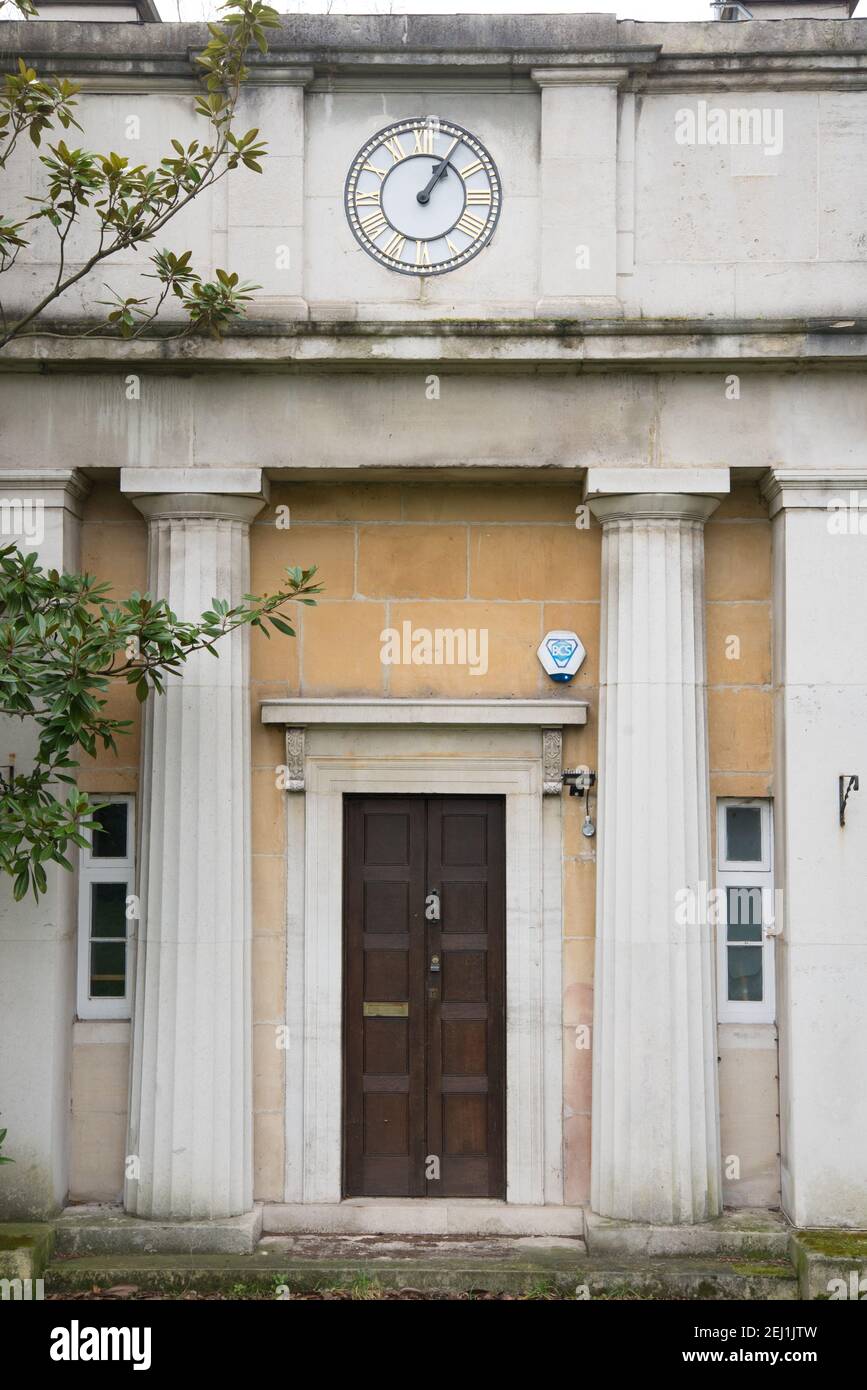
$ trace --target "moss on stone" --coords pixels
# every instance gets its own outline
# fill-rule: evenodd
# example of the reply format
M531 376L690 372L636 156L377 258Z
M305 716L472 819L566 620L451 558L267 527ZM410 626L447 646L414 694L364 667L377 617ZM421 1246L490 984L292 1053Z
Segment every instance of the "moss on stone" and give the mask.
M752 1277L792 1279L794 1274L792 1266L787 1263L732 1263L731 1269L739 1275L746 1277Z
M5 1251L14 1250L24 1248L31 1248L37 1243L32 1236L12 1235L0 1232L0 1250Z
M867 1258L867 1232L858 1232L836 1229L799 1231L795 1238L807 1252L833 1257L852 1258Z

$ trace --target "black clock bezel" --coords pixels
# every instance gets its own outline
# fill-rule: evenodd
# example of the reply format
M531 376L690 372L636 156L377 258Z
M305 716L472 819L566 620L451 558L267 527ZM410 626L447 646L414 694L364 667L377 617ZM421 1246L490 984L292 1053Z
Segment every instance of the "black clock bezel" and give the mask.
M398 261L376 246L361 229L359 216L354 204L354 192L363 162L389 137L415 131L431 123L430 115L422 117L408 117L388 124L368 139L353 158L344 185L344 210L351 230L357 242L372 259L387 269L417 278L446 274L461 268L472 260L490 244L499 220L502 204L502 187L498 169L488 150L477 137L464 127L450 120L436 118L439 130L458 136L480 159L488 175L492 198L491 212L481 233L457 256L435 266L416 266ZM425 240L433 241L442 239L447 232Z

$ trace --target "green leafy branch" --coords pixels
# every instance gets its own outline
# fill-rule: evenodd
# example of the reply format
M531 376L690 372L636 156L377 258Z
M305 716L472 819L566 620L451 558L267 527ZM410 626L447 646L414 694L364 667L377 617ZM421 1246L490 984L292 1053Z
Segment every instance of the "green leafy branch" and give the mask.
M267 147L256 127L241 135L232 128L242 84L249 75L244 57L251 46L267 52L266 30L280 26L278 12L260 0L228 0L221 6L222 24L209 24L210 40L196 60L205 90L193 109L208 122L208 137L185 144L172 138L170 150L153 169L113 152L100 154L56 140L39 159L48 176L45 192L28 200L37 205L25 218L0 216L0 274L10 270L28 241L30 225L44 220L56 233L58 248L56 276L48 290L27 312L10 323L0 303L0 348L26 332L46 309L103 261L153 240L187 205L238 166L259 173ZM189 251L177 257L163 249L150 258L161 287L154 306L149 299L113 297L107 326L125 337L139 336L153 322L170 293L180 299L188 318L186 332L206 330L216 334L243 311L257 285L239 283L238 277L220 269L214 281L206 282L189 267ZM16 72L5 75L0 92L0 170L4 167L25 132L37 149L53 124L80 129L73 114L80 88L64 79L43 80L20 58ZM83 218L93 227L96 244L88 255L76 254L74 269L68 265L69 237ZM28 13L29 0L15 0L20 13Z
M129 732L131 721L112 718L105 711L112 682L131 684L142 703L152 691L163 693L167 677L180 676L185 662L197 651L218 655L216 644L236 629L249 625L270 637L269 627L291 638L296 634L284 611L289 603L313 604L322 587L314 581L315 569L288 568L283 588L265 597L248 594L235 607L216 597L197 622L181 621L165 602L137 593L120 602L109 601L109 586L88 575L70 575L41 569L33 552L25 556L13 544L0 548L0 714L34 721L39 739L34 765L27 774L0 773L0 872L13 876L16 900L32 889L37 898L47 887L45 864L52 861L71 868L66 852L70 845L86 845L85 831L93 827L93 804L75 785L76 751L95 757L99 748L117 752L116 735ZM71 789L61 801L57 784L68 784Z

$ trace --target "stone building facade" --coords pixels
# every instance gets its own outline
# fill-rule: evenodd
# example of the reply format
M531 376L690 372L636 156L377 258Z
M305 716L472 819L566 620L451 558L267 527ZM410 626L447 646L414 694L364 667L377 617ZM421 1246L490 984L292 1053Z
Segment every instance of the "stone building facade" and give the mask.
M45 504L41 558L109 580L117 596L148 589L192 617L218 597L276 590L286 565L318 565L324 596L298 613L296 640L235 636L216 662L205 654L142 713L126 690L111 705L135 725L118 754L81 759L81 787L111 798L105 838L37 904L3 902L1 1119L16 1166L2 1169L0 1204L8 1215L46 1215L70 1201L120 1202L141 1217L218 1219L262 1211L265 1229L488 1229L576 1232L585 1211L646 1222L701 1222L726 1207L780 1206L797 1226L867 1226L864 1000L867 996L865 809L853 792L840 825L840 779L867 771L867 660L858 617L867 579L865 358L867 21L796 17L646 25L605 16L286 18L245 89L240 125L260 127L270 147L262 175L235 172L172 225L169 243L261 285L247 320L218 341L163 335L130 343L59 335L92 320L102 281L137 294L142 257L82 281L61 303L62 318L0 354L0 493ZM52 22L3 26L4 48L83 83L81 141L153 161L173 137L195 139L193 56L207 38L197 25ZM431 198L463 196L482 226L433 244L384 189L398 165L437 174ZM29 302L54 273L50 237L41 235L16 269L9 309ZM587 654L572 682L551 681L536 653L550 632L576 633ZM350 173L368 162L370 208L391 211L386 235L365 234ZM119 945L110 903L130 891L142 913ZM491 160L468 174L446 160L454 138ZM23 199L38 175L29 151L6 177ZM585 796L569 796L561 774L581 768L598 775ZM733 919L738 890L760 890L761 916ZM357 157L404 122L400 153Z

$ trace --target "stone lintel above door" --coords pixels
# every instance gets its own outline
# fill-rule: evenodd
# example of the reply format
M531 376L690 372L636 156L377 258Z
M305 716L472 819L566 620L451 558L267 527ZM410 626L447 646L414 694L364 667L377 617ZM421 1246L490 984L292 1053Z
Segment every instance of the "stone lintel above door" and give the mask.
M537 728L542 732L543 796L561 795L562 789L562 729L587 724L588 701L559 699L423 700L392 698L293 698L262 701L261 720L266 725L283 724L286 729L286 772L282 789L295 792L305 791L305 730L309 728L394 727L436 727L467 728L514 727Z
M582 726L587 722L588 701L569 699L430 699L330 697L316 698L294 697L261 701L261 719L264 724L282 724L293 727L375 725L420 725L464 727L478 725L525 726L545 728Z

